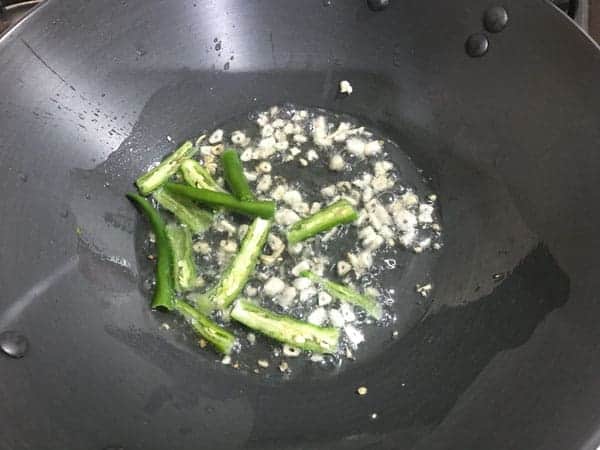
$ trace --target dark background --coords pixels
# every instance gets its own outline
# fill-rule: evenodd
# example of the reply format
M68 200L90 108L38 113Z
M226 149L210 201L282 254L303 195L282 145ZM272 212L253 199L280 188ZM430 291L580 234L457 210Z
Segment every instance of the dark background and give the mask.
M37 3L41 3L42 0L27 1L21 0L0 0L0 34L4 31L24 17L27 13ZM600 42L600 0L579 0L580 3L587 1L587 9L586 20L587 24L582 24L583 28L587 29L589 34L598 42ZM554 2L566 11L568 8L569 0L555 0Z

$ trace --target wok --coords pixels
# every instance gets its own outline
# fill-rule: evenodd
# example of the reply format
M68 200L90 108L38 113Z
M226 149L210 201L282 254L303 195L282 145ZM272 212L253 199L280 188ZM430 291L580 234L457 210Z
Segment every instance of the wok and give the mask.
M594 449L600 441L599 270L600 182L600 53L595 45L555 8L540 0L503 0L510 21L501 33L488 33L489 51L477 59L464 52L467 36L483 31L482 14L493 2L474 0L428 2L417 0L394 1L385 11L373 12L361 1L271 1L51 0L0 40L0 287L0 330L20 333L30 344L23 358L0 357L0 449L186 449L190 448L331 449ZM149 264L135 255L146 226L123 196L139 173L180 142L235 116L285 101L351 114L394 139L421 169L440 198L446 245L426 273L434 282L433 300L404 321L401 335L334 373L311 371L290 380L242 374L220 364L212 353L200 351L191 335L175 324L169 332L160 327L168 316L150 310L141 274ZM398 302L414 295L414 283L397 271ZM339 79L350 79L356 92L344 99L336 94ZM368 385L368 395L359 398L354 392L357 386Z

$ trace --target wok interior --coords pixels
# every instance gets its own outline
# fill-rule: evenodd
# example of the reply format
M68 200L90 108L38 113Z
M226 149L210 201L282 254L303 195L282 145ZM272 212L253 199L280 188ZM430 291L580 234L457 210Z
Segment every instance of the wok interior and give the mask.
M356 404L353 394L357 380L366 379L375 392L370 401L378 411L388 411L377 424L407 416L407 411L417 411L430 417L442 418L461 392L497 352L525 343L544 315L566 302L570 283L547 249L524 222L506 186L493 175L493 167L484 167L443 150L425 146L424 141L408 135L402 126L404 111L398 108L386 110L385 120L377 121L367 112L377 110L379 99L366 95L360 102L330 101L334 108L357 116L367 125L382 128L422 170L427 183L440 199L445 244L440 255L411 256L405 267L395 272L388 281L397 291L398 325L383 331L387 338L373 346L365 345L356 362L346 362L340 371L330 372L308 364L290 380L269 376L266 380L251 374L242 383L279 385L276 391L268 391L262 399L261 414L265 424L281 424L261 431L261 436L288 434L291 423L278 416L290 400L311 417L328 417L293 426L297 437L326 434L338 408L364 415L369 413L364 404ZM262 105L239 98L239 92L262 92L275 103L282 98L300 100L292 90L304 93L303 101L322 107L322 95L317 92L312 99L309 93L322 84L323 73L274 73L221 74L218 78L209 74L191 73L155 93L142 111L131 135L107 160L92 170L74 172L75 192L92 192L95 198L73 208L74 216L79 220L91 207L96 211L88 217L95 223L77 223L83 231L81 242L108 244L109 248L96 254L97 263L105 267L107 254L137 264L131 268L139 299L127 301L126 308L135 320L131 325L141 333L160 340L167 348L183 351L210 374L235 385L244 375L220 366L218 355L198 350L194 334L184 332L181 323L164 314L148 312L148 292L139 287L150 275L151 266L140 250L149 229L122 197L134 178L175 144L156 145L165 141L164 134L156 125L167 121L180 125L177 134L192 137L207 129L208 124L199 118L206 114L206 104L213 104L213 123L219 124L239 115L270 105L269 99ZM348 75L357 88L394 95L394 86L374 74L354 72ZM431 299L421 300L414 286L425 279L431 280L435 288ZM111 324L106 326L111 335L131 346L135 338ZM96 228L97 217L118 217L127 216L127 226L119 227L105 219L106 227ZM419 385L402 401L387 397L389 393L403 390L405 385ZM342 416L334 428L349 434L352 426ZM400 167L410 183L418 183L418 173ZM160 324L170 323L174 331L167 335L159 331ZM168 372L176 378L182 369L176 364ZM402 331L399 339L390 338L393 329ZM203 87L208 76L211 88L208 93ZM152 353L144 344L136 351ZM110 272L101 269L103 283ZM98 215L100 204L108 210ZM92 235L85 234L90 228L98 230ZM286 396L278 395L279 388L285 390ZM419 302L417 309L405 306ZM90 245L81 245L88 254Z

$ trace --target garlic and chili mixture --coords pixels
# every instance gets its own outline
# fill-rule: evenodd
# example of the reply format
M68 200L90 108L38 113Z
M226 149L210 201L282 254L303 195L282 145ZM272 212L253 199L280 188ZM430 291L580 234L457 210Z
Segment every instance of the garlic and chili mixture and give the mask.
M251 116L251 125L243 129L217 129L208 134L208 139L201 144L199 158L220 184L224 185L219 163L220 155L225 148L237 148L250 185L258 198L277 201L275 223L253 277L245 287L243 294L278 312L285 313L314 324L338 327L344 331L337 359L353 358L353 353L364 341L363 328L375 324L359 308L338 301L310 280L299 275L303 270L311 270L377 298L386 312L379 325L391 325L395 319L391 306L394 302L392 286L382 286L378 280L383 271L394 270L397 252L419 253L438 250L441 246L441 229L435 194L418 195L415 189L402 183L401 176L388 152L397 148L394 144L354 121L323 110L274 106ZM232 214L219 213L211 230L193 243L202 275L199 284L209 286L215 282L237 251L248 225ZM338 227L292 246L287 245L285 235L289 226L341 198L350 202L360 214L354 223ZM291 357L299 356L301 352L288 346L275 348L275 354ZM251 331L240 339L241 345L255 346L256 336ZM309 355L312 361L323 361L323 355ZM241 353L223 361L231 363ZM418 292L425 296L430 285ZM256 370L265 367L264 357Z

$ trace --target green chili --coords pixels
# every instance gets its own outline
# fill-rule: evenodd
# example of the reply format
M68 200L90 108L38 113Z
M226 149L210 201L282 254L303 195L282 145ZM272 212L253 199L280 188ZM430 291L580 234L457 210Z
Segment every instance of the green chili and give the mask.
M352 222L358 218L357 212L347 200L342 199L334 203L314 214L293 224L287 232L287 239L290 244L294 244L340 225Z
M156 274L156 285L153 296L152 305L153 308L164 308L170 310L173 308L173 299L174 295L171 264L172 260L171 251L165 229L165 225L158 211L152 207L151 203L143 197L135 193L128 193L127 197L143 211L149 220L156 239L156 247L157 259L155 272Z
M270 219L274 216L275 208L275 202L271 201L242 201L228 194L213 191L206 189L199 189L192 187L174 183L168 183L164 186L171 192L191 199L213 208L223 207L236 212L251 216L258 216L266 219Z
M135 183L141 194L145 196L157 189L166 182L170 177L176 173L183 161L191 157L197 152L197 148L190 141L186 141L184 144L168 156L157 166L138 178Z
M240 299L235 304L231 312L231 318L245 325L250 328L279 341L301 349L321 353L333 353L337 351L340 334L338 329L331 327L322 327L298 320L289 316L278 314L255 304L247 300Z
M214 180L209 171L198 162L192 159L188 159L183 161L180 168L181 173L185 181L191 186L200 189L206 189L219 192L225 192L225 190Z
M186 227L174 223L170 223L165 227L166 234L170 244L172 256L172 273L175 287L178 292L189 291L195 287L197 276L197 269L193 258L192 241L192 232Z
M225 179L234 196L243 201L250 201L254 200L254 196L250 188L247 180L244 174L243 168L237 152L232 149L227 149L222 155L222 160Z
M180 312L185 318L189 320L195 331L212 344L220 353L229 354L232 350L236 343L236 338L231 332L221 327L206 316L199 312L189 304L180 300L175 300L175 309Z
M321 285L325 291L338 300L358 306L366 311L371 316L377 320L381 319L382 315L382 308L375 298L370 296L359 293L347 286L323 278L310 271L304 271L299 274L303 277L308 278L317 284Z
M187 198L168 192L164 189L158 189L152 194L159 205L170 212L194 233L200 233L208 229L212 221L212 214L198 207L194 202Z

